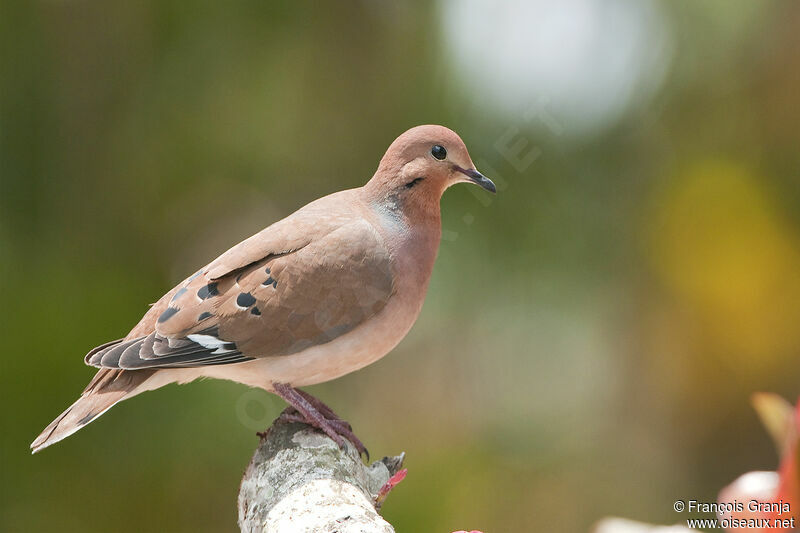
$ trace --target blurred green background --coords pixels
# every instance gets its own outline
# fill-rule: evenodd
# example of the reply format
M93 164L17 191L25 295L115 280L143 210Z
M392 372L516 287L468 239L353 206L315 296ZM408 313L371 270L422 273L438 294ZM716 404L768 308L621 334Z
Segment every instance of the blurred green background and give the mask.
M279 399L222 381L173 386L128 401L72 438L31 458L27 445L75 397L94 373L81 360L90 347L124 335L152 301L219 252L319 196L366 182L389 143L407 127L441 122L462 134L478 167L502 187L496 198L465 186L449 190L443 200L444 238L423 314L406 340L384 360L353 375L310 389L349 419L375 456L406 451L409 476L389 498L383 514L400 531L587 531L598 518L613 514L650 522L675 523L672 502L679 497L713 501L719 489L744 471L775 468L777 459L748 402L752 391L775 391L793 400L800 394L800 11L799 2L602 0L406 3L387 2L124 2L4 0L0 5L0 278L5 303L1 327L0 531L235 531L237 484L263 429L284 406Z

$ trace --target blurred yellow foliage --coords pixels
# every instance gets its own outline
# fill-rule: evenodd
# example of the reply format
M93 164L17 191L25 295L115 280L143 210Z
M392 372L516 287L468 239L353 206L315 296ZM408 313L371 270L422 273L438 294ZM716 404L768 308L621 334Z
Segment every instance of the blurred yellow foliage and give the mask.
M800 317L800 241L783 219L764 182L742 165L725 160L705 160L691 165L656 195L655 223L650 229L649 242L654 270L677 298L689 307L702 328L721 353L738 356L733 362L743 363L743 371L757 364L765 356L772 358L798 345Z

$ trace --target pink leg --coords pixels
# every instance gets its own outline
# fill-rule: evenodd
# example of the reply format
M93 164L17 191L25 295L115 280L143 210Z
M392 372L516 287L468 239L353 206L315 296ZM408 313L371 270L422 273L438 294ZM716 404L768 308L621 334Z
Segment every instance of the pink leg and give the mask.
M273 383L273 390L290 405L280 416L279 420L285 422L304 422L322 431L337 443L340 447L344 447L344 438L350 441L360 453L364 453L368 460L369 454L366 448L353 432L350 424L340 418L324 403L308 393L294 388L287 384Z
M330 407L314 396L300 389L294 389L317 409L325 418L331 421L339 421L349 429L352 431L352 428L350 424L335 413Z

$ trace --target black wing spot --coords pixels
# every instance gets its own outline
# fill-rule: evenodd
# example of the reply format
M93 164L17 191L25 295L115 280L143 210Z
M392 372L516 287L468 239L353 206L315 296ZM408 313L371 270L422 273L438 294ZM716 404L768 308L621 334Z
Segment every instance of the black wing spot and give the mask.
M158 323L162 323L166 321L178 312L179 310L178 308L168 307L159 317L157 321Z
M268 267L265 268L265 273L269 275L270 273L271 275L271 269Z
M202 321L212 317L213 315L212 313L208 312L204 312L200 314L197 319L198 321Z
M262 283L262 286L267 286L272 285L275 289L277 285L277 280L276 280L270 276L270 277L266 278L268 279Z
M218 286L217 288L217 283L210 283L198 290L197 295L202 301L210 297L219 295Z
M260 309L259 311L258 307L253 307L251 310L251 314L255 315L256 316L260 316L261 314Z
M247 308L254 304L257 300L248 292L246 293L240 293L237 297L236 304L240 307Z

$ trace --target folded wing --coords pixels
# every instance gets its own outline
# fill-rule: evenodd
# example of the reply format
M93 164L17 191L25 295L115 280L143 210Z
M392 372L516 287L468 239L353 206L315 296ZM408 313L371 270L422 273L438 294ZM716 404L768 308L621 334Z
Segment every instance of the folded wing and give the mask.
M380 237L367 220L355 219L298 246L267 247L235 247L174 289L157 305L158 317L149 333L136 329L125 339L96 348L86 356L86 363L97 367L131 369L170 367L174 368L237 363L260 357L288 355L332 340L358 327L383 309L393 291L393 277L389 254Z

